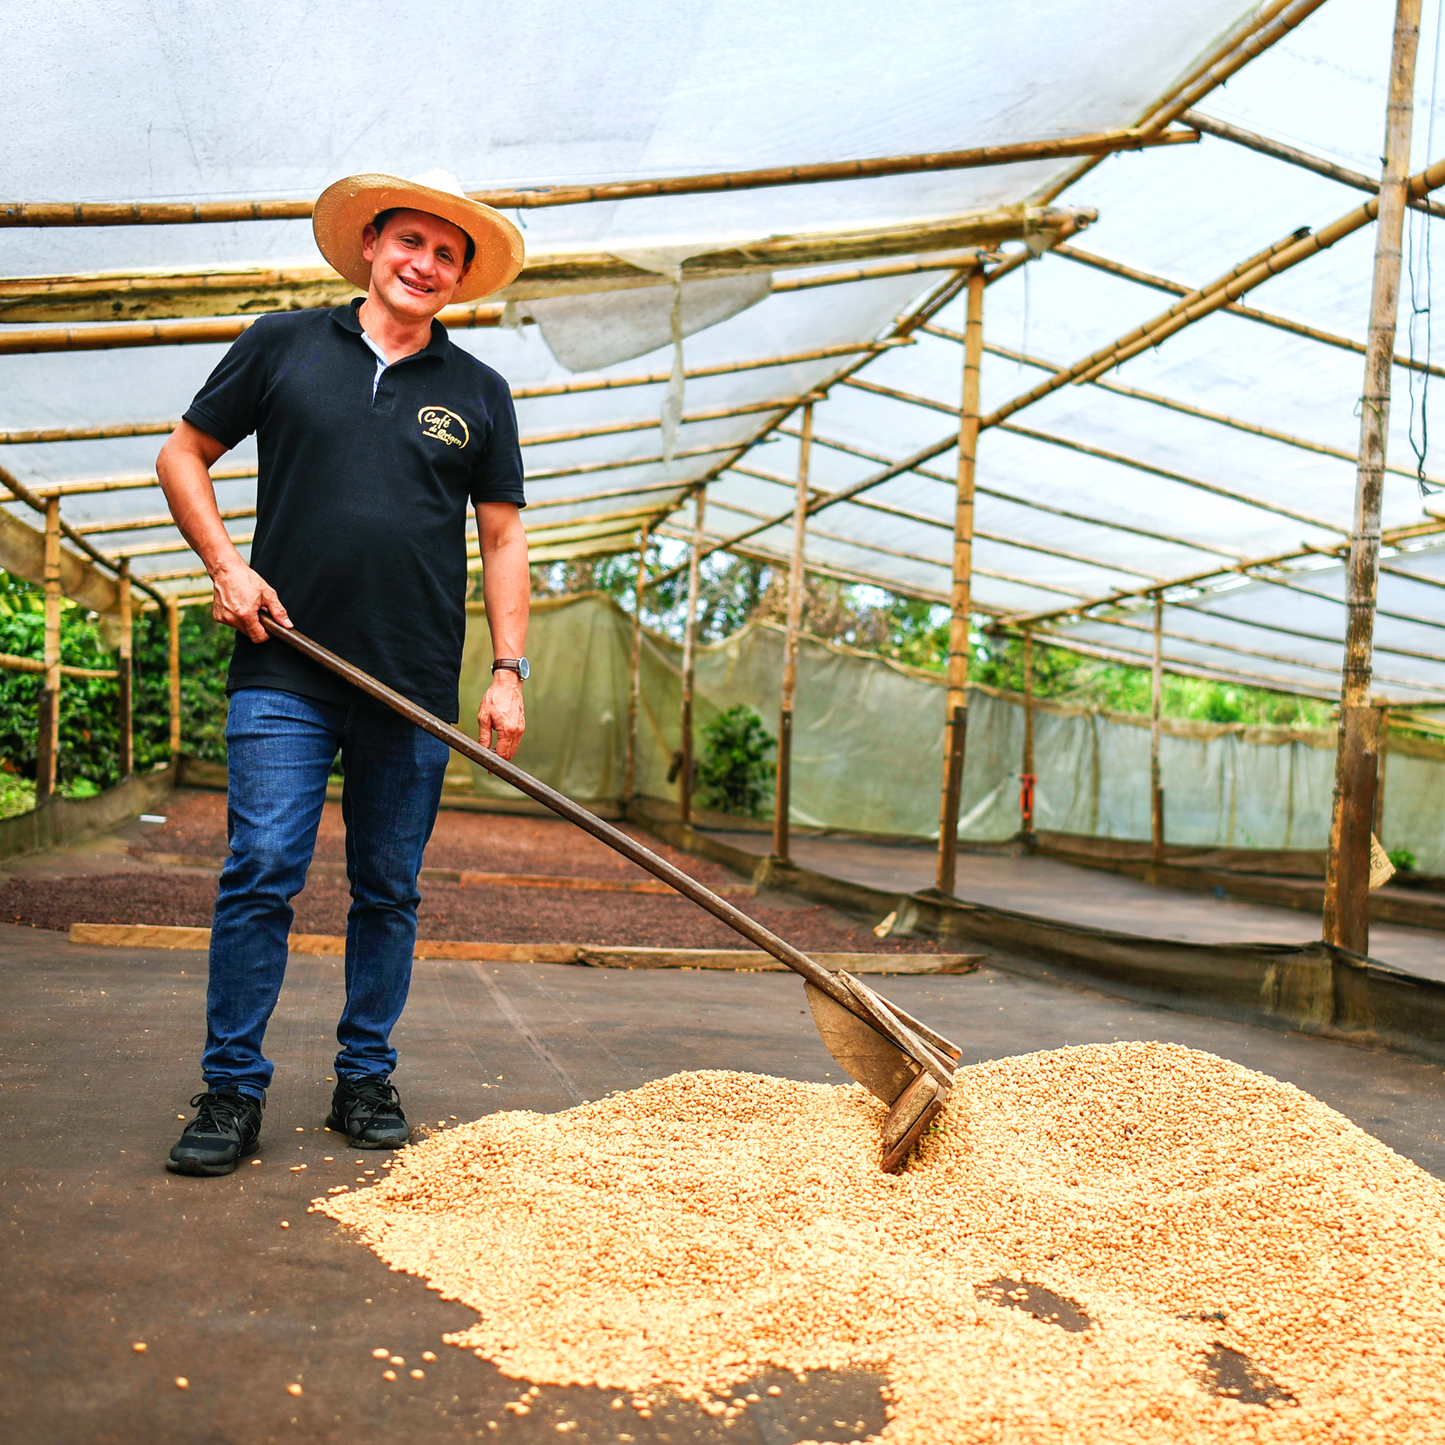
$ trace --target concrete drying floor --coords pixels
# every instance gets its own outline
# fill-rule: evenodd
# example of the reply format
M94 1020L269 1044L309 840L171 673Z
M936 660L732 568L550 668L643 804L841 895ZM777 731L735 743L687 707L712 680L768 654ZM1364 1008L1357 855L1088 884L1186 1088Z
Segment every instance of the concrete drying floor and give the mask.
M547 1389L528 1418L500 1411L519 1387L439 1338L470 1315L384 1265L325 1218L305 1214L308 1200L379 1165L322 1132L341 960L295 957L267 1046L279 1069L268 1107L261 1164L213 1181L169 1176L161 1165L194 1090L206 975L202 954L76 947L54 932L0 926L0 979L6 1015L0 1197L6 1232L6 1308L0 1312L0 1442L29 1445L250 1445L273 1441L552 1441L557 1408L580 1422L572 1441L707 1442L784 1445L803 1438L848 1439L883 1422L875 1378L814 1374L727 1426L685 1406L659 1408L650 1421L608 1409L612 1392ZM773 974L619 972L555 966L420 963L397 1041L403 1057L396 1077L413 1122L429 1124L511 1108L551 1111L678 1070L719 1066L814 1080L840 1076L814 1035L797 981ZM1445 1077L1438 1065L1121 1002L1098 993L985 970L971 976L887 979L885 992L959 1041L965 1061L1092 1041L1155 1037L1206 1049L1299 1084L1438 1176L1445 1177ZM383 1382L371 1350L383 1345L418 1366L423 1349L439 1354L422 1381Z
M963 853L958 854L955 895L961 899L1029 914L1152 937L1211 943L1271 942L1296 944L1320 939L1320 919L1312 913L1162 886L1045 857ZM932 847L870 843L840 838L793 836L791 846L793 862L830 876L886 890L914 891L935 886L936 853ZM1445 935L1432 930L1376 923L1370 930L1370 957L1422 976L1445 980ZM771 851L770 832L707 829L709 835L761 856Z

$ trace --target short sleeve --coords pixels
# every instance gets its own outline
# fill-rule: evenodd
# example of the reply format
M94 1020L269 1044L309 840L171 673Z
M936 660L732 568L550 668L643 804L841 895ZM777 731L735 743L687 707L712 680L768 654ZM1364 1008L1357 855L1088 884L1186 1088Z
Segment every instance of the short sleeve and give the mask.
M269 375L264 319L254 324L238 337L212 372L182 418L229 449L257 429L261 404Z
M471 499L474 505L490 502L508 502L524 507L523 468L515 409L509 387L497 377L488 399L491 421L487 449L479 456L472 483Z

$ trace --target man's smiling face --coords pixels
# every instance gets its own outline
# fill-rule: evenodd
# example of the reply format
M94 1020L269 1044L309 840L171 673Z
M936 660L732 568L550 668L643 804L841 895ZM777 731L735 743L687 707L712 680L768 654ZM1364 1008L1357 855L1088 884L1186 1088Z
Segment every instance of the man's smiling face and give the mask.
M372 264L370 294L397 317L417 321L429 319L449 303L468 268L465 261L468 239L460 227L427 212L403 209L389 215L380 234L369 224L363 232L363 257Z

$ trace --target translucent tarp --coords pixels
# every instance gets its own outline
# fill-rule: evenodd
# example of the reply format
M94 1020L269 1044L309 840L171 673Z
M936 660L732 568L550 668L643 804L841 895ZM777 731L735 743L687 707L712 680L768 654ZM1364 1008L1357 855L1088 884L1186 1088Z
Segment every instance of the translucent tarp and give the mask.
M467 188L590 182L899 154L1062 136L1129 124L1248 12L1234 0L1167 7L1132 1L1108 12L1057 0L1022 6L920 4L887 13L855 2L643 4L607 13L557 0L525 9L476 5L423 45L412 17L382 4L216 8L116 3L74 9L22 0L10 8L11 82L0 102L6 146L0 201L309 197L351 170L451 168ZM1361 355L1235 315L1215 314L1093 385L1065 387L980 438L973 593L977 608L1017 621L1264 559L1280 559L1273 581L1166 594L1165 665L1332 695L1338 689L1339 575L1303 549L1337 549L1351 525ZM705 534L714 544L789 512L798 457L795 416L773 431L782 408L857 358L831 357L689 379L674 460L663 464L660 419L671 346L581 375L559 365L534 325L452 332L522 391L605 378L658 376L651 384L520 399L537 559L632 547L643 521L680 542L693 535L689 488L753 438L761 442L708 484ZM1340 184L1211 138L1105 160L1055 202L1099 211L1072 246L1178 282L1200 284L1303 225L1322 226L1365 198ZM519 211L530 253L704 250L782 234L908 224L1036 199L1076 163L1054 162ZM1331 0L1200 105L1206 112L1363 172L1378 174L1392 13L1369 0ZM1047 375L1035 365L1069 363L1166 308L1172 296L1053 253L1018 269L985 292L983 407L988 412ZM833 491L956 432L962 348L946 335L926 333L867 362L857 379L919 400L839 385L816 408L811 485ZM224 348L213 344L0 356L0 430L176 418ZM806 555L815 569L942 601L948 597L957 450L814 515ZM0 230L0 276L320 264L305 221ZM767 298L685 341L688 368L742 363L876 340L945 276L931 271L795 290L800 272L779 271ZM1374 231L1369 226L1250 294L1247 303L1360 343L1366 334ZM156 488L67 495L63 515L106 551L131 553L136 573L185 595L205 589L198 563L168 526ZM1445 700L1445 588L1382 582L1378 695L1395 701ZM0 447L0 462L30 487L150 472L158 440L150 437ZM1039 628L1136 661L1150 650L1147 610L1078 623L1041 619ZM1390 462L1412 468L1408 432L1421 433L1424 376L1397 367ZM1436 16L1422 32L1413 170L1432 155ZM1392 472L1385 488L1386 531L1428 521L1413 479ZM217 482L235 537L250 535L254 477ZM1423 305L1432 253L1424 218L1412 212L1406 261ZM1313 450L1119 392L1122 387L1297 438ZM792 530L786 521L741 544L755 556L786 557ZM1429 537L1390 562L1428 569ZM961 298L934 318L942 332L963 330ZM248 442L221 464L243 473L255 457ZM1399 346L1407 349L1408 277Z
M790 815L795 824L870 833L938 837L943 684L933 675L806 637L800 649ZM1334 730L1213 724L1171 718L1162 724L1161 763L1170 844L1204 847L1323 850L1327 840L1334 770ZM529 729L517 761L562 792L602 806L616 801L623 785L632 621L612 599L590 595L538 603L528 647L536 663L528 697ZM1037 701L1034 711L1037 828L1119 840L1149 837L1149 723L1140 717ZM1023 763L1024 709L1018 696L973 687L958 836L975 841L1006 840L1019 830L1019 778ZM1409 847L1424 872L1445 873L1445 818L1437 803L1445 783L1445 744L1391 736L1386 759L1382 835L1390 848ZM757 709L772 733L777 729L783 637L774 624L752 624L725 642L697 649L695 713L700 729L739 701ZM636 789L645 796L676 799L667 775L680 742L681 648L670 639L645 629ZM486 684L491 653L483 610L471 606L462 687L463 719L474 715ZM515 798L513 790L456 756L449 782L488 797Z

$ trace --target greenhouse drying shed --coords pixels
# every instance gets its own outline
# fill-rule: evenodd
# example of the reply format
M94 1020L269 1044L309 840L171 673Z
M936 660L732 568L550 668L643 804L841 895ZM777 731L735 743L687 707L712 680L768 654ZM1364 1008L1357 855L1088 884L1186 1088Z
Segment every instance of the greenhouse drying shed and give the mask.
M227 348L260 314L338 306L358 294L319 256L310 228L315 196L339 176L443 169L522 228L525 266L512 285L442 315L454 342L512 385L525 462L529 559L536 565L627 554L638 572L626 606L600 595L537 599L533 608L533 720L522 762L542 780L671 849L726 895L771 908L769 928L815 928L807 947L872 971L914 938L898 1002L961 1041L966 1066L991 1054L1131 1037L1145 1014L1173 1040L1299 1081L1432 1172L1442 1172L1439 1063L1445 1059L1445 464L1429 447L1445 359L1432 350L1433 260L1445 214L1442 12L1420 0L1203 0L1193 5L644 3L604 12L563 0L432 15L375 4L11 6L12 80L0 102L0 569L44 590L44 649L0 658L0 670L40 675L33 813L0 821L0 858L66 857L109 829L127 867L179 879L136 913L88 889L100 862L17 865L4 949L27 978L47 978L50 945L11 922L77 928L66 959L21 1009L32 1047L59 1050L56 988L130 1000L141 966L107 963L104 945L121 942L189 995L205 968L196 902L175 900L217 867L221 825L207 804L162 801L216 784L222 770L186 757L181 618L210 607L206 570L175 527L154 470L160 445ZM663 938L671 917L631 894L627 935L559 922L527 928L523 893L540 903L555 870L503 789L456 760L423 884L458 899L418 948L419 1015L439 1043L432 1076L473 1074L467 1104L552 1110L630 1089L662 1070L751 1068L819 1082L775 1018L775 979L727 974L712 933ZM805 578L875 588L949 610L943 677L809 637L801 628ZM776 786L770 828L706 813L692 794L699 725L737 702L777 729ZM1166 675L1258 688L1338 705L1338 729L1211 726L1162 716ZM82 678L116 680L121 784L98 799L58 794L65 691ZM696 619L707 558L760 560L789 579L786 620L704 642ZM1153 715L1128 718L1034 696L1036 647L1150 669ZM132 638L139 618L167 619L170 766L151 774L135 766ZM220 514L244 557L257 524L255 438L213 468ZM667 964L699 971L637 976L686 1024L687 1046L653 1042L631 977L560 964ZM1017 642L1025 659L1019 694L969 683L978 629ZM566 879L578 921L642 878L582 854ZM317 985L335 972L333 905L317 894L294 967ZM72 667L60 655L67 608L93 613L115 650L107 667ZM415 1438L542 1438L521 1413L462 1429L441 1397ZM875 1380L843 1371L838 1403L862 1439L885 1428ZM463 672L463 716L484 688L490 654L473 602ZM514 1050L493 1070L455 1027L486 1015ZM172 1016L136 1013L115 1034L142 1053L150 1030L184 1048ZM643 624L663 584L687 590L676 635ZM183 1416L122 1412L129 1428L186 1437ZM1390 886L1383 850L1408 849L1419 866ZM363 1417L298 1415L319 1440ZM987 1017L934 974L989 989ZM49 1264L36 1307L64 1298L63 1269ZM298 1128L299 1191L321 1175ZM807 1439L801 1415L758 1439ZM1415 1102L1353 1108L1356 1089ZM129 1076L147 1091L170 1084L139 1063ZM409 1295L385 1303L393 1333L402 1329ZM576 1437L607 1439L609 1407Z

